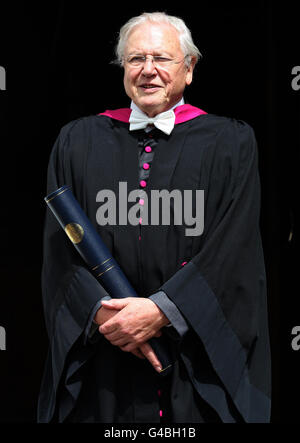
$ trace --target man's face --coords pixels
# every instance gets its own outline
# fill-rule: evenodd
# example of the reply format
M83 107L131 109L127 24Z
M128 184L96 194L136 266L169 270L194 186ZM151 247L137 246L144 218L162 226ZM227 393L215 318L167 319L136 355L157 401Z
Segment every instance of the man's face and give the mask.
M182 97L185 86L191 84L194 64L194 59L189 68L185 65L184 55L181 49L177 30L172 26L168 24L156 24L147 22L135 27L130 34L125 48L124 55L125 60L124 65L124 84L126 93L140 109L150 117L152 117L173 107ZM143 65L138 67L129 65L126 58L131 55L163 56L181 62L165 67L158 67L153 64L151 57L147 57L147 59Z

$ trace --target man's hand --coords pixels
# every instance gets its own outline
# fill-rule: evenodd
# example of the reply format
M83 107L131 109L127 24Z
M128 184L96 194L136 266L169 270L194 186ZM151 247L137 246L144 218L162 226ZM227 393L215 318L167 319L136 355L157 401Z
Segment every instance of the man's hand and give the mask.
M160 329L170 322L156 304L149 299L143 298L128 297L123 299L114 299L107 301L103 300L102 305L105 309L119 310L117 314L100 326L99 330L113 345L118 346L124 351L128 352L132 352L141 357L140 353L136 354L138 348L150 362L156 370L161 371L161 365L150 345L146 342L152 337L159 337L161 334Z
M147 341L158 333L162 327L169 323L168 319L152 300L145 298L128 297L123 299L113 299L101 302L103 306L108 309L119 309L119 312L112 318L100 326L99 330L112 344L120 347L125 351L131 351Z
M103 324L111 318L115 316L119 311L119 310L112 309L108 309L102 306L103 307L99 308L95 315L94 320L98 325L102 325ZM142 353L140 349L136 349L132 351L133 354L139 358L143 359L147 357ZM149 350L146 348L145 352L149 354ZM149 356L153 359L151 355Z
M119 311L119 309L108 309L102 306L100 309L98 309L94 317L94 322L95 322L99 325L101 325L116 315Z
M147 358L154 368L159 372L162 368L161 364L152 348L148 343L144 343L137 348L132 350L131 353L137 357L141 359ZM118 313L120 309L115 309L111 306L107 308L103 306L95 313L94 321L100 325L100 326L112 318ZM161 335L161 332L158 332L153 336L158 337Z

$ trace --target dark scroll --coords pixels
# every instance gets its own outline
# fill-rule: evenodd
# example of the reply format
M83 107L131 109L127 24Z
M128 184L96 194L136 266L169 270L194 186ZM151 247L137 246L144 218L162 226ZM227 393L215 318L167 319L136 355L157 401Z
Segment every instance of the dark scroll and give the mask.
M112 298L138 297L138 296L120 267L88 218L82 209L68 186L63 186L45 197L45 201L52 212L87 265L94 276L104 288ZM165 375L169 372L172 365L170 357L166 347L166 343L162 342L163 336L160 338L153 338L148 341L156 354L162 365L161 375Z

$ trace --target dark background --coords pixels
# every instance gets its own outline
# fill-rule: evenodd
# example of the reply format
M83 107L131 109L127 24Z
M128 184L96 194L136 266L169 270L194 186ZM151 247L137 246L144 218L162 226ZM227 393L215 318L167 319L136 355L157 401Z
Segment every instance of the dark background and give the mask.
M0 91L1 201L1 269L0 326L6 327L7 349L0 352L0 422L34 422L39 388L48 344L43 317L40 284L43 221L45 208L43 200L46 190L46 170L50 151L61 127L72 119L130 105L123 89L122 69L110 64L119 28L132 16L158 10L182 17L191 30L195 42L204 56L196 69L193 83L185 92L186 101L211 113L230 116L247 121L255 130L259 148L259 161L262 189L261 227L268 280L269 321L273 368L273 394L272 423L296 422L300 387L299 382L300 354L291 349L291 328L300 324L299 295L296 267L299 250L299 233L298 180L300 136L300 93L291 89L292 67L300 65L300 53L298 45L296 2L260 1L201 2L178 5L168 2L152 2L150 7L143 8L121 3L81 2L77 4L61 1L1 5L0 32L0 65L5 67L7 75L7 91Z

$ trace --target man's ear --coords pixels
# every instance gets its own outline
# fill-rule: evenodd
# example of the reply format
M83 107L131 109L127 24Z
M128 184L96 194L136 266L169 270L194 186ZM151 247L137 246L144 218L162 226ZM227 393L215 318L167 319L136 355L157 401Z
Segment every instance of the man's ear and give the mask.
M193 73L196 62L196 57L192 57L191 60L190 64L187 68L186 79L186 85L190 85L193 79Z

